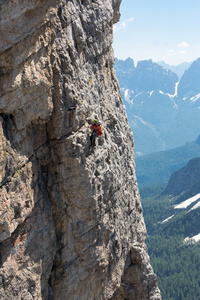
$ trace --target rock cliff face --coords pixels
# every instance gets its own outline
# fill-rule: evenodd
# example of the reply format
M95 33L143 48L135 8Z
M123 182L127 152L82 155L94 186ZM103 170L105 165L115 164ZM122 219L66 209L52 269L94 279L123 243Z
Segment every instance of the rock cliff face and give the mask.
M161 299L156 277L150 265L146 247L144 243L146 234L135 174L133 137L130 129L113 67L114 62L112 46L112 25L119 20L119 8L121 0L56 0L2 0L1 5L1 70L0 134L0 299L75 299L79 300L118 299ZM103 136L99 138L95 149L90 148L88 123L95 117L99 118L103 125Z

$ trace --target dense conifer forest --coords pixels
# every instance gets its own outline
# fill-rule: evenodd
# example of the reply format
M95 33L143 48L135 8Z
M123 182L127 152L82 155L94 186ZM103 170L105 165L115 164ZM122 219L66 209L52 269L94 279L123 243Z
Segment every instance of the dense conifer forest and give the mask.
M200 300L200 243L185 243L184 240L187 236L193 236L199 233L200 225L200 208L197 209L189 213L185 210L179 211L171 220L165 221L169 216L173 216L174 212L174 206L178 198L173 198L168 196L162 197L160 194L164 187L158 187L155 189L151 189L141 190L143 208L145 221L147 228L147 244L152 266L158 277L159 286L164 300Z

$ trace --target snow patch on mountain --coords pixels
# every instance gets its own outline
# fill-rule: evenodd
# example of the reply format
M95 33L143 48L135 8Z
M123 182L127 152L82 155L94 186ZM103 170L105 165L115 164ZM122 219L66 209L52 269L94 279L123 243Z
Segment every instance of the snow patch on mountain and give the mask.
M141 157L145 155L141 152L136 152L138 151L135 152L138 157Z
M174 209L182 209L186 208L194 202L198 200L199 198L200 200L200 193L184 201L179 204L174 206Z
M200 97L200 94L198 94L195 96L190 98L190 99L192 102L196 102Z
M178 93L178 87L180 80L177 82L176 81L175 88L175 93L172 95L168 94L170 93L167 94L171 99L173 101L174 105L173 107L176 109L178 109L178 105L175 103L174 98L177 97Z
M200 201L194 205L189 211L189 212L196 209L200 207Z
M184 239L184 244L192 244L196 243L200 241L200 232L199 234L192 237L191 238L187 237Z
M173 97L177 96L178 92L178 87L180 80L175 84L175 92L173 96Z
M162 224L167 222L175 216L173 215L169 217L160 223Z
M133 94L133 91L131 91L128 89L122 89L124 93L124 99L130 104L132 104L132 100L130 98L132 92Z
M148 122L143 120L141 117L134 115L132 116L137 119L139 121L144 125L148 126L150 128L157 134L158 134L155 128L152 124Z
M145 93L143 92L142 92L138 94L134 97L136 98L141 95Z
M174 105L173 104L174 109L178 109L178 106L174 100L174 99L177 95L177 90L179 81L178 83L177 81L175 89L175 93L173 95L168 93L166 93L160 90L159 93L163 95L166 95L173 101Z
M151 92L147 92L150 94L150 98L151 96L152 95L154 91L152 90Z
M175 98L178 94L178 87L180 80L179 81L175 83L175 93L173 95L168 93L166 93L171 99Z

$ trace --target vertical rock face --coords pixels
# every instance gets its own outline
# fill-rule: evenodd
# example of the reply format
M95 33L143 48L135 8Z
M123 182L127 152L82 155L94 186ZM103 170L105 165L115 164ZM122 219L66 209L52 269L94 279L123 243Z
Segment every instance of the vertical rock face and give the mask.
M2 0L1 5L1 62L0 136L0 290L0 299L75 299L79 300L118 299L161 299L156 277L150 265L146 247L144 243L146 233L136 179L133 148L133 138L122 101L118 83L113 67L114 61L112 46L112 25L119 20L119 8L121 0L62 0ZM99 137L95 148L91 150L88 125L93 118L100 118L103 126L103 135Z

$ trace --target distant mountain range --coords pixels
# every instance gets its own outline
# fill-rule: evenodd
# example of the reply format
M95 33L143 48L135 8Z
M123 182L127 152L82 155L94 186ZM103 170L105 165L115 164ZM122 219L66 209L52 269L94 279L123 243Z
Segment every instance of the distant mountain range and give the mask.
M193 141L200 133L200 59L195 60L184 73L181 78L169 69L164 68L151 60L138 62L135 68L134 61L130 58L124 61L116 59L115 64L115 68L121 89L123 100L127 110L128 119L134 135L136 156L144 155L159 151L172 149L183 145L187 142Z
M200 112L200 58L191 64L179 78L174 72L150 61L141 62L135 67L132 60L126 61L128 71L122 70L123 63L115 70L121 74L120 85L130 124L134 133L136 157L136 174L141 196L145 222L147 229L147 243L152 265L158 277L159 285L164 299L199 299L200 291L200 280L199 271L200 257L199 253L200 241ZM150 153L139 157L139 151L143 154ZM161 148L166 151L156 152Z
M179 76L179 78L184 74L185 70L187 70L190 66L193 63L191 62L185 62L178 65L177 66L173 65L166 64L164 61L160 61L158 62L157 63L157 64L165 68L166 69L168 69L175 73Z

